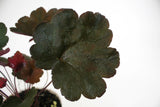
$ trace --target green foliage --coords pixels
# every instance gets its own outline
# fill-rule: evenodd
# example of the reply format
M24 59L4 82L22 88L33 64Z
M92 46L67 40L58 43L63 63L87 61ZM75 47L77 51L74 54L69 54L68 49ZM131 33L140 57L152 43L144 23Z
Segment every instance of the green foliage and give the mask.
M33 58L34 60L35 58L38 67L45 69L51 69L54 63L60 58L67 46L71 44L72 43L68 43L73 41L67 40L69 39L73 29L75 27L78 16L73 10L69 9L63 10L65 9L60 9L62 10L57 11L56 15L53 16L51 22L40 25L36 30L33 37L36 44L31 47L30 51Z
M37 93L37 91L33 86L32 89L29 90L29 91L26 95L24 99L17 107L30 107L32 104Z
M33 32L33 38L36 43L30 47L30 52L38 67L44 69L52 69L52 78L54 87L61 90L62 95L63 95L69 100L74 101L79 99L82 93L87 98L93 99L97 97L101 97L105 92L106 88L106 82L101 78L110 78L116 74L116 69L119 65L119 54L116 49L109 47L112 40L112 32L109 28L109 22L104 16L99 13L87 12L83 13L79 18L75 11L71 9L58 9L60 10L53 9L57 10L52 13L53 14L49 22L42 23L35 28Z
M4 65L4 66L8 64L8 60L6 58L2 57L0 57L0 65Z
M25 100L20 99L19 97L13 96L9 97L0 107L30 107L32 104L34 100L34 98L37 93L36 89L33 87L33 88L29 90L24 99Z
M5 36L7 32L7 29L4 23L0 23L0 50L2 50L2 48L6 45L8 41L8 37L6 36Z

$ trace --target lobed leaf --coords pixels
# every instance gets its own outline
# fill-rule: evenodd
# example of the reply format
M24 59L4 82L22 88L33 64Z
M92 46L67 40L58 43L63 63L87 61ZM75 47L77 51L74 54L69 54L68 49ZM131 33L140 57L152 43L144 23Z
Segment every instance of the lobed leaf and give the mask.
M72 9L59 9L52 18L51 22L44 24L40 25L36 30L33 37L36 44L32 46L30 50L32 57L32 58L36 60L36 65L41 68L46 69L51 69L53 65L57 60L57 58L60 58L64 51L66 47L70 45L73 43L69 43L70 41L66 39L65 38L69 37L73 28L75 27L78 16L77 15Z
M79 71L78 71L70 65L67 63L59 61L55 66L52 72L52 77L53 83L56 89L57 88L61 88L61 92L63 96L64 95L67 99L72 101L77 100L80 98L81 94L81 79L79 73Z
M19 79L21 79L28 83L34 84L35 83L39 82L40 81L40 77L43 75L43 71L39 68L36 67L35 64L34 60L28 60L27 62L26 60L26 65L21 68L17 73L13 72L13 76L14 75Z
M11 73L19 79L21 79L28 83L29 83L33 84L38 82L40 81L40 77L44 74L43 73L42 69L39 68L35 66L35 61L33 59L26 55L21 53L18 50L12 57L8 58L8 66L12 68L13 72Z
M78 26L76 30L75 31L81 35L80 39L73 45L66 50L65 50L60 59L65 65L67 64L71 66L71 68L75 68L73 72L78 73L74 76L76 79L69 75L71 71L71 69L67 68L62 65L57 67L57 63L53 68L52 71L53 75L52 79L53 81L53 85L56 87L58 83L63 85L56 88L60 88L61 88L62 95L63 95L69 100L73 101L78 100L75 98L79 98L79 91L74 91L70 92L71 87L73 89L79 89L80 86L82 88L81 89L80 93L84 95L86 97L92 99L98 97L100 97L105 93L106 87L105 81L101 78L104 77L108 78L114 76L116 72L115 67L116 69L119 65L119 53L113 48L108 48L109 45L112 39L112 34L111 30L108 29L109 25L107 20L103 16L98 13L94 14L91 12L86 12L80 16ZM63 71L62 74L58 75L59 78L55 78L58 76L55 74ZM67 81L69 77L75 80ZM77 82L76 80L77 78L81 79ZM75 99L72 98L73 94ZM66 86L65 89L62 88ZM70 82L73 81L75 82Z
M52 78L54 87L61 90L62 95L64 95L66 99L73 101L78 100L82 93L86 97L92 99L102 96L105 92L106 88L106 82L101 78L110 78L116 74L116 69L119 65L119 54L116 49L108 47L112 40L112 36L113 36L112 32L109 28L109 24L108 20L104 16L99 13L87 12L83 13L79 18L75 11L71 9L59 9L52 13L50 21L43 23L39 25L34 29L33 36L35 43L30 49L30 54L31 52L32 57L35 61L37 67L44 69L52 69ZM44 17L38 16L40 19Z
M106 85L103 79L95 72L84 72L76 69L71 65L65 62L61 62L61 61L57 63L52 71L52 77L53 83L56 89L57 88L61 88L61 93L69 100L74 101L79 99L82 93L85 97L86 97L91 99L102 96L105 91L106 87Z
M13 32L20 34L28 35L29 36L33 36L33 34L37 26L43 23L49 22L54 14L57 10L56 9L52 9L47 12L46 12L44 8L41 7L33 11L32 12L30 15L30 17L26 16L23 17L19 19L17 23L14 25L17 27L12 27L9 29Z

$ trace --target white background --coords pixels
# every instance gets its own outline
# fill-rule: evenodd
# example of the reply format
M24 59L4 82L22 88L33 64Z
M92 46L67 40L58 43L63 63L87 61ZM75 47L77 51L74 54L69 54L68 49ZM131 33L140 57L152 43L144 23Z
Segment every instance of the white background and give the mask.
M158 0L0 0L0 22L4 22L8 28L13 27L19 18L26 15L29 16L32 10L34 10L41 6L48 10L52 8L73 8L79 15L87 11L99 12L107 17L110 23L110 28L113 32L113 39L110 47L115 47L119 51L120 55L120 65L115 76L109 79L105 79L107 84L107 89L105 94L101 98L97 98L93 100L86 99L82 96L80 100L75 102L71 102L67 100L61 95L59 90L54 89L51 84L49 88L56 92L61 99L63 107L160 107L160 50L160 1ZM18 50L29 55L29 47L33 44L27 41L31 38L26 37L10 32L9 29L7 34L11 39L6 47L10 47L11 51L8 56L12 55ZM37 85L38 88L44 85ZM50 75L50 72L47 74ZM45 76L42 78L46 78ZM42 81L45 79L41 79Z

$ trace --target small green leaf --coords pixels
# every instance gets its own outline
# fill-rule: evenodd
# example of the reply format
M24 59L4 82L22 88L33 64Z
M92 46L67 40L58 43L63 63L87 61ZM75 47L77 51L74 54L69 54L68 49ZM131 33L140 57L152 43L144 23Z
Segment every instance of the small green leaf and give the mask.
M33 86L33 88L29 90L30 91L26 94L25 99L16 107L30 107L32 104L37 93L37 91ZM13 106L12 105L12 107L13 107Z
M0 106L3 107L17 107L19 103L20 104L21 103L21 99L15 96L11 96Z
M4 58L5 57L0 57L0 65L3 65L4 66L8 64L8 59Z
M28 91L28 94L27 92L24 100L23 100L18 97L14 96L9 97L1 106L4 107L31 107L32 104L34 100L34 98L37 93L36 89L34 87Z
M7 29L4 23L1 22L0 25L0 37L6 35L7 31Z
M7 32L7 29L5 25L6 24L0 23L0 50L2 50L2 49L7 43L9 39L7 36L5 36Z

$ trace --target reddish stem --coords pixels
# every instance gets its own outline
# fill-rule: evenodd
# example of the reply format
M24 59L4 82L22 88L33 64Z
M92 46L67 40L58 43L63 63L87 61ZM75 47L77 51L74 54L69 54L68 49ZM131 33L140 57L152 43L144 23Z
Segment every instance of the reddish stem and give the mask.
M37 96L45 90L52 82L52 80L51 80L46 87L45 87L39 92Z
M36 100L34 106L35 107L37 107L35 106L39 104L38 101L38 96L49 86L52 82L51 80L38 94L37 92L36 98L35 96Z
M7 90L13 95L14 95L14 91L7 85L6 86Z
M14 80L15 90L16 92L15 93L17 97L20 97L18 91L17 90L16 83L16 79L14 75Z
M0 92L5 98L9 98L8 97L1 89Z
M8 48L4 50L1 50L0 52L0 56L1 56L9 52L11 50Z
M4 68L9 79L8 81L13 90L16 91L14 86L8 73L7 69L4 67Z

